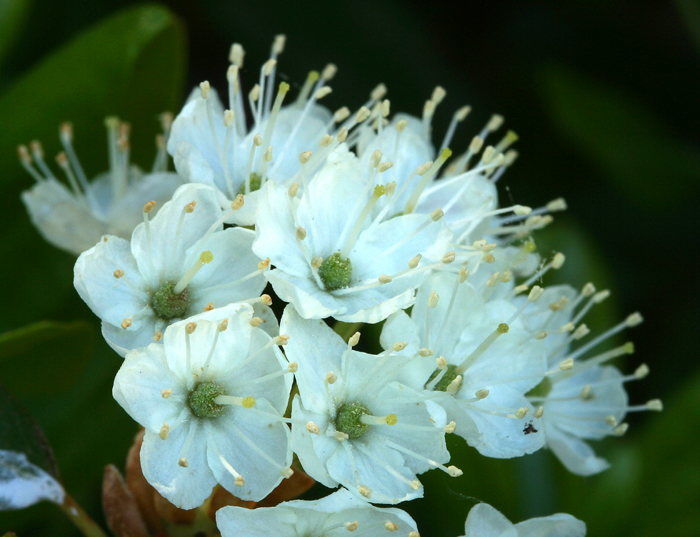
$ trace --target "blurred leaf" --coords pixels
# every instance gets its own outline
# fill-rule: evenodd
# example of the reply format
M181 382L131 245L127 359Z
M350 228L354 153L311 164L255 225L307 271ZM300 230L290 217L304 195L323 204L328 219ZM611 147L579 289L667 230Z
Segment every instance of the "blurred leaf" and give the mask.
M43 139L48 159L59 151L58 128L60 123L69 120L75 124L75 147L87 174L91 177L108 168L106 139L103 122L105 116L115 114L134 124L131 139L132 157L144 168L150 167L155 153L154 137L159 129L157 115L165 109L175 110L179 107L184 69L184 34L179 21L166 9L158 6L138 6L121 12L92 28L47 58L0 97L0 115L3 119L3 127L0 131L0 194L7 202L3 215L5 226L0 256L13 261L0 267L0 279L12 283L12 291L22 304L22 308L4 308L0 315L0 326L15 327L43 317L62 316L76 311L72 279L74 258L45 243L30 223L19 197L21 190L30 187L32 181L18 163L15 147L34 139Z
M545 71L542 82L544 103L555 124L567 138L604 170L612 181L633 200L649 208L666 208L698 186L700 175L700 150L675 137L655 115L631 96L615 88L561 67L555 67Z
M20 32L24 27L31 4L31 0L0 0L0 65L1 65L10 48L14 43Z
M13 393L19 396L40 394L46 396L54 395L70 388L74 385L85 368L94 352L95 344L95 329L90 323L79 321L66 323L43 321L13 331L0 334L0 363L3 381Z
M693 39L698 50L700 50L700 2L697 0L675 0L675 4Z
M589 480L586 487L576 486L577 477L571 476L563 508L588 523L589 534L604 537L625 534L641 537L695 535L700 525L700 510L696 507L700 493L700 461L697 456L698 432L700 428L700 375L697 375L677 391L677 395L669 402L661 415L655 416L641 434L633 439L619 440L619 447L609 457L612 467L601 475Z
M80 505L99 523L103 521L100 491L104 467L111 463L122 464L138 427L112 397L112 387L115 375L123 361L102 341L98 341L96 350L85 372L71 390L52 396L33 396L23 401L46 433L61 469L62 483ZM19 535L78 535L69 520L58 513L50 504L42 503L27 509L10 513L0 513L0 528L13 528Z
M31 463L37 466L58 480L58 471L51 447L43 432L29 412L8 392L4 386L0 383L0 450L12 451L24 454Z

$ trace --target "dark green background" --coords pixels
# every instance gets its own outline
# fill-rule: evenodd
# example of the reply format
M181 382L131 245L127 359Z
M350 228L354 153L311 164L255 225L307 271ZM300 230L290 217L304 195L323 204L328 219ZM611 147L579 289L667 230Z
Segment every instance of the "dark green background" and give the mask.
M499 112L519 135L519 160L500 182L502 200L537 206L562 195L571 207L540 239L541 251L564 250L569 260L561 274L578 287L589 280L613 290L613 298L589 320L598 329L637 309L647 321L632 333L638 352L624 365L629 371L643 360L653 371L647 380L629 385L632 402L661 396L668 406L662 415L633 415L628 436L596 445L614 461L614 469L593 478L570 477L546 451L518 461L487 461L459 443L452 461L466 472L458 481L433 472L426 476L426 499L402 505L416 517L423 535L459 536L466 513L477 497L494 505L515 521L562 510L586 520L590 535L693 535L699 525L700 467L695 454L700 436L700 380L697 359L699 245L697 211L700 171L700 2L689 0L647 2L631 0L461 2L457 5L411 1L293 2L173 1L119 15L124 8L142 4L101 0L0 0L0 185L4 233L0 242L0 332L43 320L74 321L59 337L50 331L31 348L0 347L0 380L30 409L52 443L66 487L93 516L100 518L99 495L102 468L110 461L121 466L136 426L111 399L111 380L121 361L102 344L95 319L72 290L72 258L46 244L30 225L18 194L33 182L16 161L15 145L42 138L49 157L58 151L57 126L63 120L75 121L77 150L90 176L107 168L102 117L115 113L132 123L134 160L150 167L159 111L178 109L190 88L204 79L223 89L229 44L240 40L248 52L243 82L250 87L276 33L285 32L289 41L277 71L295 85L331 60L340 68L326 105L357 107L379 80L387 84L393 110L418 114L436 83L448 89L434 124L438 144L454 108L470 103L475 110L458 133L452 148L460 152L493 112ZM0 513L0 532L13 528L21 535L74 535L55 506L40 505L19 513ZM103 19L117 17L88 38L78 37Z

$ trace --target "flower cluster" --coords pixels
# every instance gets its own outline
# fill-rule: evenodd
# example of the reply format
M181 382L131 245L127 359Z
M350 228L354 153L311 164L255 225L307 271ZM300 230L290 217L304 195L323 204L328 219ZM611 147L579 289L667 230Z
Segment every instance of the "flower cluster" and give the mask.
M608 466L585 441L625 433L627 412L662 409L660 400L629 406L623 383L646 376L646 365L626 377L608 362L633 350L630 343L608 350L601 343L643 320L637 312L604 333L591 338L584 320L589 310L609 295L588 283L579 291L565 285L543 287L546 273L565 264L563 253L544 260L536 253L535 234L567 206L561 198L536 209L521 205L499 207L496 183L518 155L510 147L518 138L510 130L491 146L486 142L504 122L495 114L459 156L447 148L470 107L457 110L439 148L432 145L431 121L446 92L439 86L424 105L422 117L392 113L382 84L353 112L344 106L332 113L318 102L330 93L336 66L310 73L295 100L285 105L289 84L275 85L276 60L284 48L284 36L278 36L255 84L245 96L240 78L245 53L239 44L231 48L226 109L208 82L203 82L174 120L166 117L154 173L141 178L128 164L128 126L108 119L111 171L89 185L75 155L68 126L60 132L67 152L58 159L74 192L63 187L46 167L39 144L20 149L22 162L39 184L23 196L34 222L53 244L77 253L74 287L102 322L103 337L125 359L112 388L115 399L146 430L140 456L145 478L165 499L186 510L203 504L217 483L241 500L259 502L294 473L294 453L305 473L328 488L344 488L316 502L292 501L267 509L224 508L216 515L222 535L268 535L271 525L279 535L334 535L360 528L368 535L400 529L402 535L418 536L414 521L402 510L375 508L372 503L395 504L423 496L420 474L437 468L456 478L463 472L450 464L444 436L454 433L487 457L510 458L549 448L571 472L588 476ZM464 535L584 535L585 525L566 514L512 524L493 508L481 503L470 512ZM379 355L358 351L362 324L382 323ZM265 290L267 283L286 306L278 323ZM166 146L179 175L166 173Z

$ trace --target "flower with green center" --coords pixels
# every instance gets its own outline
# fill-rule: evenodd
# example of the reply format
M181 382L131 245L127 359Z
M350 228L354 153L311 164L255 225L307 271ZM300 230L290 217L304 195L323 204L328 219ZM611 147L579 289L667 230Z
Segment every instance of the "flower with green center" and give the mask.
M174 293L175 282L165 282L153 295L151 299L151 306L157 317L163 320L169 320L185 316L189 306L189 289L185 288L182 292L178 294Z
M450 249L450 232L443 226L440 210L430 215L409 214L397 216L387 213L375 214L379 200L395 194L393 187L382 184L382 174L389 174L390 163L378 163L370 183L358 158L336 140L326 162L313 177L299 179L301 186L294 187L268 182L262 187L257 216L254 250L257 255L271 260L274 269L265 274L279 297L292 303L303 318L325 318L330 316L345 322L377 323L399 309L409 307L415 299L415 290L433 268L443 267L442 259ZM316 168L310 161L302 166L302 175Z
M186 180L216 186L223 204L227 208L240 192L247 200L241 210L231 214L227 223L248 226L256 224L256 210L260 186L271 180L289 187L299 170L299 154L317 145L333 126L333 114L317 101L330 91L326 84L334 76L335 66L328 66L321 74L312 71L295 100L289 100L290 85L286 82L275 83L276 61L284 48L285 36L276 36L270 59L260 67L262 86L257 86L250 95L257 93L250 119L244 112L248 107L248 95L241 91L239 72L243 65L244 50L240 44L235 44L232 48L228 73L227 109L207 82L202 82L198 95L190 99L174 120L167 148L173 159L177 170Z
M422 397L419 392L397 381L398 375L411 371L417 361L389 352L376 356L355 351L322 321L303 319L290 304L282 315L281 330L292 335L285 349L289 359L304 364L295 375L299 391L292 404L292 445L306 473L328 487L343 486L373 502L392 504L422 496L422 487L416 476L432 468L439 468L454 476L462 474L457 468L443 465L449 458L444 439L446 424L444 410L438 405Z
M466 279L466 271L458 274L443 272L431 275L418 290L417 299L410 316L404 312L397 312L385 322L380 340L386 349L399 337L409 342L402 354L423 352L423 369L404 381L444 408L448 421L454 422L456 434L462 437L482 454L490 457L507 458L534 452L544 446L541 417L525 394L545 378L547 349L544 341L536 338L525 327L513 298L500 298L514 288L512 283L498 281L499 289L480 273L478 262L470 265L476 271Z
M292 452L289 441L290 432L284 417L296 364L289 364L277 346L281 340L269 336L254 319L253 307L243 302L212 310L173 324L166 328L162 343L131 351L116 376L113 391L115 399L146 430L140 455L144 477L158 492L177 507L191 509L203 504L217 482L242 500L259 501L272 491L284 477L291 477Z
M359 402L355 401L353 402L345 403L338 407L336 411L335 428L342 433L347 434L349 438L354 439L362 437L369 429L370 425L361 421L363 416L371 416L371 413L366 406Z
M199 418L215 418L223 416L225 409L225 405L215 403L217 396L226 395L225 390L220 386L212 382L204 382L198 384L193 391L191 391L187 399L188 405L193 414Z
M324 288L328 291L332 291L348 287L352 277L352 264L349 258L342 259L340 252L336 252L323 260L318 269L318 274L323 284Z
M211 308L245 300L257 301L266 283L263 273L267 265L254 255L250 249L256 233L239 227L224 229L226 214L220 207L219 195L212 187L196 184L187 184L178 189L173 198L151 219L156 202L149 202L143 207L142 222L134 231L131 241L112 236L105 236L92 248L80 255L74 268L74 284L81 297L102 320L102 331L108 343L123 356L130 350L146 346L154 341L159 341L168 325Z

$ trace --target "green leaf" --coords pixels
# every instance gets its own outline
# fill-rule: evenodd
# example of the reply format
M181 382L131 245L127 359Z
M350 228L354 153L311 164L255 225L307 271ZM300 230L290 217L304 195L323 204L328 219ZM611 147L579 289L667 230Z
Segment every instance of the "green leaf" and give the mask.
M32 2L29 0L0 0L0 65L23 28Z
M58 480L58 470L51 447L43 432L34 419L21 403L14 398L1 383L0 386L0 450L12 451L24 454L31 463L37 466Z
M108 168L106 136L102 119L114 114L132 123L132 161L145 169L150 168L155 154L154 137L160 128L156 115L167 109L175 111L179 108L184 70L184 34L180 22L164 7L146 5L127 9L93 27L51 55L0 96L0 116L4 120L0 132L0 194L6 200L17 200L7 204L3 214L4 238L0 247L0 257L10 261L0 267L0 280L11 283L10 297L23 307L4 308L0 314L0 326L16 327L41 318L70 315L78 310L72 283L73 258L45 243L30 223L19 197L21 191L30 187L33 181L20 166L16 154L16 145L35 139L43 140L47 160L51 166L55 154L61 149L58 137L58 125L66 120L74 122L76 151L88 176L93 177Z
M44 397L54 395L73 387L95 351L95 328L84 320L66 323L43 321L13 331L0 334L0 365L3 371L3 381L13 393L19 396L39 395Z
M696 0L675 0L676 7L680 13L682 18L686 25L691 36L695 43L696 47L700 50L700 3Z
M566 138L605 172L614 183L634 201L648 208L668 208L697 185L697 179L700 174L700 150L675 137L654 112L623 91L561 67L555 67L545 71L542 82L544 103L555 124Z

